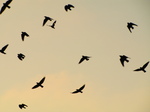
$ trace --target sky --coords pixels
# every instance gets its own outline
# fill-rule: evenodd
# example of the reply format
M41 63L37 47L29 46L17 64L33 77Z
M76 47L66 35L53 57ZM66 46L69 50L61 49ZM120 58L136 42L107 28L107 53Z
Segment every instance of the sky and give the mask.
M150 46L150 20L150 1L148 0L68 0L14 0L10 3L11 8L4 11L0 16L0 49L7 44L9 44L6 50L6 54L0 54L1 71L0 86L0 112L18 112L22 111L27 112L95 112L150 112L150 65L147 66L146 73L140 71L138 72L132 71L142 66L147 62L150 61L150 54L149 50ZM129 63L125 63L125 67L122 67L119 55L125 55L129 57ZM30 89L44 77L46 77L45 81L43 84L44 88ZM134 29L131 34L127 28L127 22L132 22L138 25ZM79 64L78 63L82 56L82 55L91 56L90 60ZM70 93L79 88L84 84L86 85L82 93L74 94ZM48 16L54 19L53 21L48 21L45 26L42 26L44 16ZM75 6L71 11L66 12L63 7L68 4L71 4ZM27 32L30 36L25 38L25 42L21 40L21 31ZM22 53L26 56L22 62L17 57L18 53ZM27 109L22 110L17 106L22 103L28 105ZM52 24L55 19L56 23L55 30L47 26ZM6 0L0 0L0 6L1 7Z

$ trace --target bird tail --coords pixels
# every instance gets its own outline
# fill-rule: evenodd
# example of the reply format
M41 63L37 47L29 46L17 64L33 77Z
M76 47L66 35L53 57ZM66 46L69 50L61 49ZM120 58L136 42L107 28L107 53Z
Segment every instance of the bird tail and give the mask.
M6 54L5 52L1 51L1 53Z
M144 68L143 70L144 74L146 71Z
M6 7L10 9L12 7L8 6Z
M40 87L44 88L43 87L45 86L40 85Z
M83 93L81 90L80 93Z

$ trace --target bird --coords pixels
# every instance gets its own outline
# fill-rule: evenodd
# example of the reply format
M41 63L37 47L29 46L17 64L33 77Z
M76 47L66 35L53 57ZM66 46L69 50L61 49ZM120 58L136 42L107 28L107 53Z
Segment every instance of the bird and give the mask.
M43 20L43 27L49 19L51 22L53 19L47 16L43 16L46 18Z
M5 2L5 4L4 2L0 12L1 15L5 9L8 8L10 9L11 7L9 5L12 1L13 0L9 0Z
M9 44L8 44L3 47L2 48L0 51L1 53L6 54L4 51L5 51Z
M127 27L131 33L133 32L130 30L135 28L132 26L138 26L138 25L131 22L128 22L127 25Z
M37 84L31 88L34 89L39 87L43 88L45 86L42 85L45 80L45 77L41 79L39 83L38 81Z
M25 33L27 32L22 32L21 35L22 41L24 41L25 36L28 37L29 37L29 34Z
M148 62L143 65L143 66L139 68L134 70L135 71L143 71L145 73L146 72L145 68L148 66L149 62L148 60Z
M20 54L19 52L18 57L21 61L25 58L25 55L21 53Z
M65 4L64 8L66 11L71 10L69 11L73 10L70 8L74 8L74 6L70 4L66 5Z
M124 63L125 61L128 62L130 61L126 59L128 58L130 58L124 55L120 55L120 61L123 67L124 67Z
M25 104L19 104L19 108L22 109L22 108L26 109L26 107L29 107Z
M88 61L90 57L91 58L92 57L82 55L82 58L80 60L78 64L82 63L84 60Z
M77 89L73 92L71 93L73 94L78 93L80 93L78 92L83 93L82 91L85 87L85 83L83 86L78 89Z
M56 20L55 20L52 25L47 25L53 28L54 30L55 28Z

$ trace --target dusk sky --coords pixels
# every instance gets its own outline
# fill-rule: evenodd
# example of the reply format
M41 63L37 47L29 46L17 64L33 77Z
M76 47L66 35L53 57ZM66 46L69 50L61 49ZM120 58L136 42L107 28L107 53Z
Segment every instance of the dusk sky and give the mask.
M0 71L1 75L0 82L0 112L18 112L22 111L27 112L150 112L150 66L149 64L145 70L148 72L138 71L133 71L142 66L150 60L150 0L13 0L10 4L11 8L4 11L0 16L0 49L7 44L9 44L4 54L0 53L0 61L1 67ZM46 77L45 81L43 84L44 88L30 89L44 77ZM129 63L125 62L125 67L121 65L119 55L125 55L129 57ZM127 27L127 22L132 22L138 25L130 33ZM70 93L86 84L83 93L72 94ZM89 61L85 61L80 64L77 64L83 55L91 57ZM64 8L66 4L71 4L75 6L71 11L66 12ZM30 35L23 42L21 39L21 32L26 32ZM53 21L49 21L43 26L44 15L53 18ZM21 110L18 106L21 102L29 106L25 109ZM22 61L18 59L17 54L23 53L26 57ZM49 27L56 19L55 29ZM6 0L0 0L0 7L2 7Z

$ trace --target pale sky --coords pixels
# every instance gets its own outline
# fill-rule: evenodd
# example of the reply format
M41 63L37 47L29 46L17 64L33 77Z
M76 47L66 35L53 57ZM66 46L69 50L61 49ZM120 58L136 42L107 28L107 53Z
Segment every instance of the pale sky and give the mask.
M147 66L146 73L132 71L142 66L147 62L150 61L150 43L150 0L68 0L13 0L10 9L6 9L0 16L0 49L7 44L9 44L6 50L7 55L0 54L1 71L0 86L1 90L0 95L0 112L18 112L22 111L27 112L150 112L150 65ZM48 21L44 27L41 26L45 16L48 16L58 21L57 22L54 30L46 25L52 25L53 21ZM122 67L119 55L125 55L130 57L129 63L125 63L125 67ZM44 88L30 89L44 77L46 77L45 81L43 84ZM138 28L137 25L131 34L127 28L127 22L132 22L138 25ZM71 92L82 86L84 84L86 84L82 94L71 94ZM79 65L78 63L82 55L92 56L89 61L85 61ZM63 7L67 4L71 4L75 6L71 11L66 12ZM21 39L21 33L22 31L26 32L31 36L26 38L24 42ZM22 53L27 57L21 62L17 57L17 53ZM27 109L21 111L17 105L24 103L28 105ZM0 0L0 7L1 7L6 0Z

